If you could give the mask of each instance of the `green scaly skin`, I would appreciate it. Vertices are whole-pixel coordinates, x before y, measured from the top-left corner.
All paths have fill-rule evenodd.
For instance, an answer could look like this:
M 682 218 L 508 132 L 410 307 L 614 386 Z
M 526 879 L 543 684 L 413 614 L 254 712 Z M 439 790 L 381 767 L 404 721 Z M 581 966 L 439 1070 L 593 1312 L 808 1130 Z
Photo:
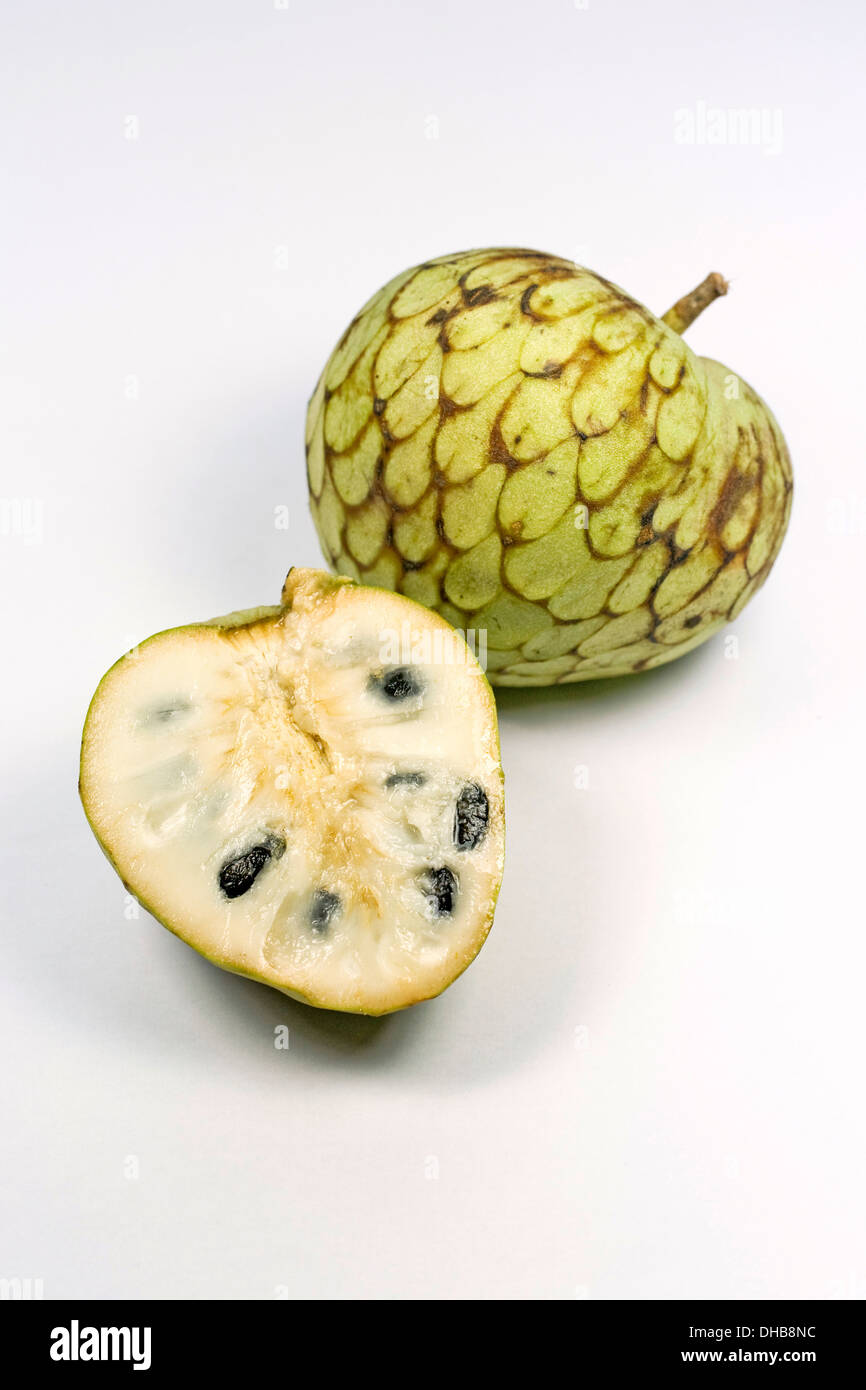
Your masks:
M 693 649 L 739 613 L 767 577 L 784 537 L 793 493 L 790 460 L 781 432 L 768 408 L 748 385 L 716 362 L 694 356 L 680 334 L 725 284 L 714 276 L 660 320 L 608 281 L 561 258 L 530 251 L 495 248 L 442 257 L 399 275 L 370 300 L 349 326 L 325 367 L 307 412 L 307 465 L 312 513 L 327 557 L 335 570 L 367 584 L 396 590 L 438 611 L 460 630 L 487 631 L 489 679 L 500 685 L 548 685 L 650 669 Z

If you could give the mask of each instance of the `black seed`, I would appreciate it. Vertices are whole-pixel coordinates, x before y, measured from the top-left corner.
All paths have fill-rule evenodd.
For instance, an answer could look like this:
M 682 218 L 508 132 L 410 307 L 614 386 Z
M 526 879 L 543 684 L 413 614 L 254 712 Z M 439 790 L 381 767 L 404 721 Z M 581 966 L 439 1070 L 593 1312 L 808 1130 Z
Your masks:
M 457 894 L 458 882 L 453 872 L 447 867 L 426 869 L 419 879 L 421 890 L 430 904 L 436 917 L 449 916 L 453 913 Z
M 252 886 L 257 876 L 271 857 L 270 851 L 264 844 L 254 847 L 242 855 L 224 864 L 219 875 L 219 886 L 227 899 L 234 899 L 246 893 Z
M 219 886 L 225 897 L 230 900 L 236 899 L 250 890 L 260 872 L 270 860 L 280 858 L 285 849 L 285 841 L 279 837 L 271 835 L 262 843 L 254 846 L 242 854 L 226 862 L 221 868 L 218 878 Z
M 387 777 L 385 783 L 385 787 L 389 789 L 402 785 L 418 787 L 424 785 L 427 779 L 423 773 L 419 772 L 395 772 Z
M 397 667 L 370 677 L 369 686 L 390 701 L 398 702 L 422 695 L 424 687 L 417 674 L 405 667 Z
M 341 910 L 342 906 L 341 900 L 337 894 L 324 889 L 316 889 L 313 895 L 310 911 L 310 923 L 314 931 L 323 935 Z
M 453 829 L 453 841 L 458 850 L 471 850 L 477 848 L 485 838 L 487 832 L 489 816 L 489 805 L 487 795 L 481 786 L 473 783 L 465 785 L 459 794 L 456 805 Z

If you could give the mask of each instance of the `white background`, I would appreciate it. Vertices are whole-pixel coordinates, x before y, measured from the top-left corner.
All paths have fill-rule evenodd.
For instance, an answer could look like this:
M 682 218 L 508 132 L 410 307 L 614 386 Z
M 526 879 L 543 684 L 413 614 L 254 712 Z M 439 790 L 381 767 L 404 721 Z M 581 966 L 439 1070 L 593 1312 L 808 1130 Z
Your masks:
M 484 1298 L 864 1297 L 864 1245 L 863 552 L 866 521 L 863 439 L 862 12 L 856 0 L 732 0 L 724 5 L 628 0 L 439 0 L 434 4 L 173 0 L 135 4 L 5 3 L 2 40 L 2 496 L 42 502 L 41 538 L 8 523 L 1 539 L 3 620 L 2 1112 L 4 1133 L 0 1276 L 42 1278 L 46 1296 Z M 76 796 L 79 728 L 97 678 L 124 649 L 156 629 L 276 598 L 287 566 L 320 560 L 306 499 L 301 437 L 306 399 L 342 328 L 380 282 L 429 256 L 491 243 L 534 246 L 584 261 L 660 312 L 714 268 L 733 288 L 690 332 L 690 343 L 749 379 L 774 407 L 790 443 L 797 481 L 791 530 L 770 582 L 735 624 L 736 657 L 722 638 L 648 676 L 500 697 L 509 818 L 508 866 L 492 938 L 471 970 L 442 999 L 380 1022 L 318 1013 L 210 966 L 148 918 L 126 920 L 124 893 L 89 832 Z M 674 137 L 699 104 L 782 119 L 782 142 L 687 144 Z M 273 1047 L 278 1024 L 290 1027 L 290 1050 Z

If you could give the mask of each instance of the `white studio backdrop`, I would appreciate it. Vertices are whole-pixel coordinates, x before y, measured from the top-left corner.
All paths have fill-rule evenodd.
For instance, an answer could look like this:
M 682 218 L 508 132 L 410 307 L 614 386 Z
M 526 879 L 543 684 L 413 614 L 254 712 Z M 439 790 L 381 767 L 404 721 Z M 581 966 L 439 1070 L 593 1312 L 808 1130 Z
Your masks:
M 862 14 L 855 0 L 734 0 L 723 7 L 633 0 L 446 0 L 432 4 L 211 0 L 25 5 L 2 6 L 0 423 L 3 466 L 3 963 L 0 1010 L 4 1064 L 0 1276 L 41 1279 L 46 1297 L 590 1298 L 865 1296 L 863 1180 L 862 562 L 866 517 L 862 431 Z M 305 403 L 330 348 L 367 296 L 400 269 L 434 255 L 489 243 L 533 246 L 584 261 L 660 313 L 713 269 L 733 285 L 688 333 L 691 344 L 748 379 L 776 411 L 794 455 L 795 499 L 790 533 L 768 584 L 730 630 L 680 662 L 639 678 L 499 697 L 508 804 L 508 865 L 493 935 L 475 965 L 442 999 L 380 1022 L 319 1014 L 210 966 L 132 907 L 89 833 L 76 796 L 78 737 L 90 694 L 107 665 L 143 635 L 184 621 L 275 600 L 288 566 L 320 561 L 306 500 L 302 439 Z

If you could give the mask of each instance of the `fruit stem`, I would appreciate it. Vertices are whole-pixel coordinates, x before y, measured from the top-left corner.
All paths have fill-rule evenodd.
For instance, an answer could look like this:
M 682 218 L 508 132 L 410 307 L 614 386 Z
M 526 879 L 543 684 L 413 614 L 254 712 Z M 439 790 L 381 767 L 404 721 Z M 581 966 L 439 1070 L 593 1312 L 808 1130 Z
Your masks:
M 710 303 L 717 298 L 726 294 L 729 288 L 728 283 L 718 272 L 712 272 L 691 292 L 676 302 L 662 317 L 662 321 L 678 333 L 683 333 Z

